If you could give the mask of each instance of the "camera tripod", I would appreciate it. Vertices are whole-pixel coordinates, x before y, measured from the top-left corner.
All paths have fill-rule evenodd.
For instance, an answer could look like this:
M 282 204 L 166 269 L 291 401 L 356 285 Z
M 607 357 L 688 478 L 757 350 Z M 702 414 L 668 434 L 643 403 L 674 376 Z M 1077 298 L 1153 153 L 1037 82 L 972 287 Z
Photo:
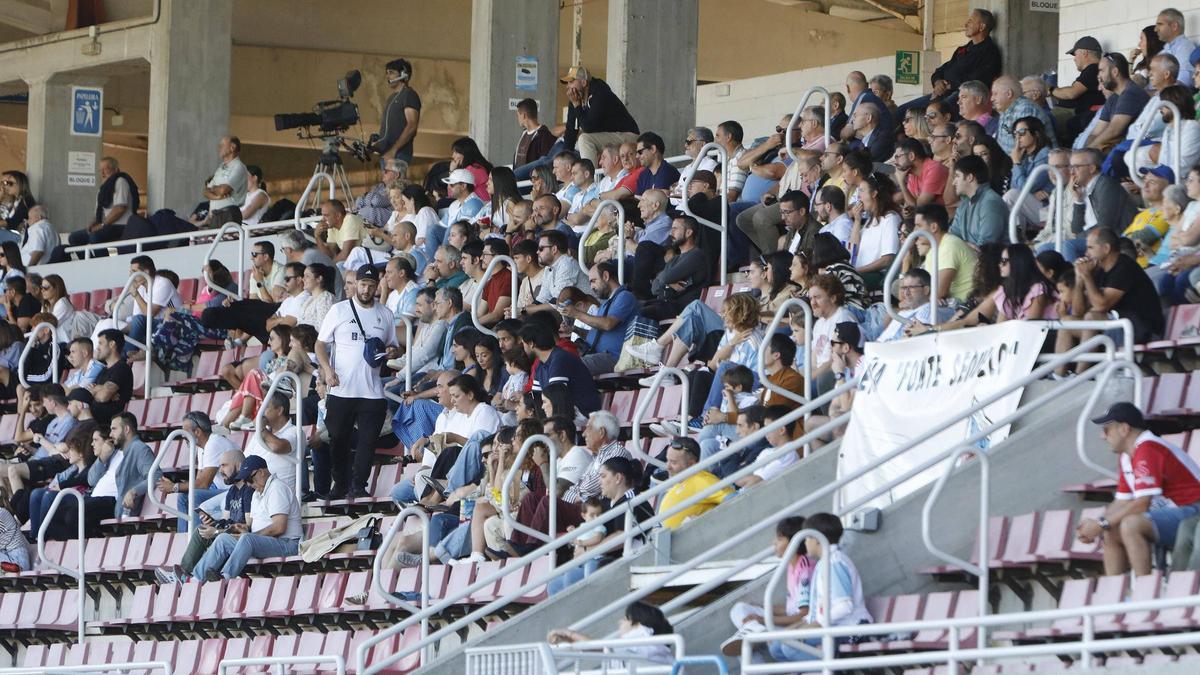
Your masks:
M 340 156 L 341 137 L 333 136 L 325 140 L 325 146 L 314 168 L 313 175 L 325 174 L 332 178 L 334 190 L 334 197 L 340 199 L 348 210 L 354 206 L 354 198 L 349 179 Z M 320 212 L 320 203 L 327 199 L 328 192 L 323 192 L 327 187 L 326 182 L 322 181 L 316 184 L 303 204 L 299 204 L 297 208 L 302 211 L 310 209 Z

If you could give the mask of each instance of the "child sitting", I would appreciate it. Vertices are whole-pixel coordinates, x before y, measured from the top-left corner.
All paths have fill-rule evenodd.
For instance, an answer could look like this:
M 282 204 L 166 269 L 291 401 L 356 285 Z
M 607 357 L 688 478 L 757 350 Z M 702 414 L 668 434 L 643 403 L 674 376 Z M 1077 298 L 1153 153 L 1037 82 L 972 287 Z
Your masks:
M 808 610 L 808 587 L 815 561 L 807 556 L 803 550 L 798 550 L 789 561 L 786 580 L 787 594 L 785 603 L 771 607 L 773 620 L 777 629 L 785 629 L 805 621 Z M 730 617 L 737 629 L 734 635 L 721 644 L 722 653 L 728 656 L 740 656 L 742 639 L 748 633 L 767 631 L 764 621 L 764 608 L 740 601 L 731 608 Z M 781 558 L 785 555 L 791 539 L 805 527 L 805 520 L 801 515 L 782 519 L 777 523 L 773 545 L 775 555 Z M 756 662 L 761 659 L 761 654 L 757 654 Z
M 753 373 L 747 366 L 735 365 L 726 370 L 722 375 L 722 398 L 720 408 L 708 408 L 703 417 L 704 426 L 697 437 L 701 446 L 701 460 L 706 459 L 724 448 L 729 440 L 741 437 L 737 425 L 739 414 L 759 402 L 753 391 L 755 378 Z

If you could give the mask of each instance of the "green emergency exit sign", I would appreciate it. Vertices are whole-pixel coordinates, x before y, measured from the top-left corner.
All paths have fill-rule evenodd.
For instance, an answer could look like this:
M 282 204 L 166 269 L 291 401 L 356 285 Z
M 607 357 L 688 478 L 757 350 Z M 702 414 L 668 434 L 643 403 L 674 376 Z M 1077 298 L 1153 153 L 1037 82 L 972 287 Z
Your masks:
M 920 51 L 911 51 L 899 50 L 896 52 L 895 73 L 895 83 L 899 84 L 916 85 L 920 83 Z

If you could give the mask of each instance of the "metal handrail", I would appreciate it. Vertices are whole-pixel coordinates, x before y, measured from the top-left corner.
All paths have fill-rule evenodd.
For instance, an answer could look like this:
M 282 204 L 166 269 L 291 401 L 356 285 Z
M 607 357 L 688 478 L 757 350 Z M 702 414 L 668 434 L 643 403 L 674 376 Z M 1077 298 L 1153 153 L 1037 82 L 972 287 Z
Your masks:
M 760 382 L 770 392 L 799 403 L 806 403 L 812 396 L 812 363 L 811 352 L 813 328 L 813 314 L 808 302 L 800 298 L 792 298 L 785 301 L 776 311 L 764 335 L 757 351 L 755 369 Z M 770 346 L 770 342 L 783 318 L 791 309 L 799 306 L 804 315 L 805 327 L 805 359 L 803 367 L 804 387 L 804 394 L 800 395 L 771 382 L 766 372 L 765 355 Z
M 1175 177 L 1175 184 L 1183 184 L 1185 176 L 1181 173 L 1182 151 L 1182 118 L 1178 108 L 1173 102 L 1160 100 L 1152 115 L 1158 115 L 1161 109 L 1166 108 L 1172 113 L 1172 143 L 1173 147 L 1172 166 Z M 1149 122 L 1140 127 L 1133 140 L 1132 145 L 1126 154 L 1126 162 L 1130 170 L 1131 179 L 1136 183 L 1139 188 L 1144 188 L 1144 180 L 1139 172 L 1137 151 L 1153 123 Z
M 939 246 L 937 239 L 930 232 L 923 230 L 915 230 L 907 236 L 886 272 L 883 283 L 884 301 L 885 310 L 892 320 L 901 325 L 907 325 L 916 318 L 905 319 L 893 308 L 892 301 L 891 289 L 902 263 L 912 246 L 918 238 L 924 238 L 930 243 L 931 249 L 928 255 L 932 256 L 932 267 L 934 271 L 930 276 L 930 292 L 929 307 L 930 315 L 929 319 L 930 325 L 937 325 L 937 312 L 939 284 L 938 252 Z
M 831 547 L 827 537 L 817 529 L 805 528 L 794 534 L 790 539 L 784 554 L 767 582 L 763 595 L 763 620 L 768 631 L 776 630 L 772 600 L 774 599 L 779 584 L 785 576 L 791 560 L 797 553 L 807 537 L 817 539 L 822 548 L 822 556 L 825 560 L 818 583 L 819 597 L 823 602 L 815 608 L 817 612 L 817 622 L 825 626 L 829 624 L 830 603 L 832 584 L 832 566 L 829 562 Z M 822 636 L 822 654 L 825 659 L 834 658 L 835 652 L 834 638 L 830 636 Z M 809 607 L 813 606 L 810 595 Z
M 406 340 L 405 344 L 404 367 L 404 375 L 406 391 L 412 391 L 412 375 L 411 352 L 414 339 L 415 330 L 413 324 L 413 316 L 401 313 L 395 317 L 404 323 Z
M 692 157 L 686 154 L 682 154 L 664 158 L 663 162 L 677 167 L 688 164 L 692 161 Z M 517 182 L 516 186 L 524 195 L 526 190 L 532 187 L 532 181 L 528 179 Z M 602 168 L 597 167 L 595 174 L 597 180 L 606 175 Z M 512 165 L 505 165 L 511 167 Z
M 608 207 L 616 208 L 617 213 L 617 221 L 615 225 L 618 251 L 617 255 L 618 283 L 624 285 L 625 281 L 624 270 L 625 263 L 626 243 L 624 234 L 625 212 L 620 202 L 608 198 L 599 202 L 580 236 L 577 251 L 577 261 L 583 267 L 585 258 L 584 252 L 586 240 L 594 228 L 603 211 Z
M 979 617 L 986 617 L 988 613 L 990 570 L 988 562 L 989 555 L 990 487 L 990 455 L 985 451 L 977 451 L 977 448 L 960 446 L 950 457 L 945 471 L 934 484 L 925 502 L 922 512 L 922 539 L 926 548 L 932 555 L 977 577 L 978 587 Z M 933 507 L 939 498 L 946 484 L 954 473 L 961 458 L 969 454 L 980 462 L 978 564 L 958 558 L 944 551 L 934 543 L 931 526 Z M 985 642 L 985 636 L 981 633 L 979 638 L 980 642 Z
M 322 171 L 318 171 L 313 174 L 302 193 L 295 209 L 293 222 L 295 230 L 303 230 L 300 215 L 315 183 L 323 179 L 328 183 L 329 189 L 329 199 L 334 199 L 335 195 L 335 185 L 333 177 L 329 173 Z
M 1052 329 L 1060 331 L 1078 332 L 1120 330 L 1122 334 L 1120 352 L 1123 360 L 1130 362 L 1135 361 L 1135 353 L 1134 328 L 1130 319 L 1116 319 L 1114 320 L 1085 320 L 1064 322 L 1060 320 L 1048 320 L 1044 322 Z M 1140 403 L 1142 399 L 1142 381 L 1140 377 L 1134 377 L 1133 382 L 1135 400 Z M 1109 356 L 1103 355 L 1098 359 L 1089 359 L 1087 355 L 1082 355 L 1078 361 L 1094 361 L 1098 362 L 1112 360 Z
M 1051 207 L 1046 227 L 1054 227 L 1055 237 L 1055 250 L 1061 253 L 1064 240 L 1064 234 L 1060 204 L 1065 194 L 1066 177 L 1063 172 L 1048 164 L 1043 164 L 1037 166 L 1031 171 L 1010 210 L 1008 224 L 1010 242 L 1014 244 L 1022 243 L 1019 234 L 1020 207 L 1031 194 L 1037 179 L 1044 173 L 1052 175 L 1054 187 L 1051 198 Z
M 475 581 L 457 596 L 444 599 L 415 617 L 410 617 L 372 637 L 364 643 L 373 646 L 401 632 L 420 618 L 436 614 L 483 588 L 492 586 L 508 574 L 517 573 L 545 555 L 574 541 L 617 517 L 630 512 L 640 504 L 649 503 L 677 485 L 715 465 L 731 455 L 764 439 L 778 427 L 791 423 L 857 386 L 856 380 L 844 384 L 792 411 L 782 418 L 731 444 L 726 448 L 643 492 L 637 494 L 634 498 L 525 555 L 512 561 L 503 569 Z M 621 534 L 590 549 L 583 556 L 575 557 L 550 571 L 546 577 L 532 578 L 520 588 L 472 612 L 429 636 L 428 640 L 436 640 L 547 583 L 551 579 L 610 552 L 647 529 L 686 510 L 762 466 L 846 424 L 850 417 L 846 414 L 827 423 L 802 438 L 775 449 L 763 451 L 754 462 L 642 523 L 642 528 L 627 527 Z M 392 655 L 368 668 L 362 660 L 358 661 L 359 671 L 369 675 L 415 651 L 415 646 Z
M 1119 476 L 1112 468 L 1095 463 L 1088 457 L 1085 449 L 1087 424 L 1105 386 L 1111 378 L 1112 373 L 1119 369 L 1125 370 L 1133 380 L 1140 385 L 1141 377 L 1141 371 L 1132 360 L 1123 359 L 1105 364 L 1104 369 L 1097 381 L 1096 386 L 1086 402 L 1077 419 L 1076 428 L 1076 453 L 1082 464 L 1108 478 L 1115 479 Z M 1136 405 L 1141 406 L 1140 392 L 1135 394 Z
M 56 326 L 48 322 L 40 322 L 26 336 L 27 340 L 21 352 L 18 363 L 18 382 L 27 389 L 31 388 L 25 377 L 25 363 L 37 339 L 37 334 L 44 329 L 49 329 L 51 333 L 51 345 L 52 359 L 50 365 L 51 382 L 60 383 L 60 370 L 59 366 L 60 358 L 59 333 Z
M 95 672 L 126 671 L 141 670 L 152 671 L 161 669 L 165 675 L 172 675 L 174 669 L 171 663 L 163 661 L 143 661 L 117 664 L 83 664 L 51 666 L 0 668 L 0 675 L 48 675 L 67 674 L 81 672 Z
M 413 504 L 405 508 L 396 516 L 383 539 L 377 552 L 372 561 L 372 588 L 388 601 L 404 610 L 414 614 L 429 606 L 430 595 L 429 590 L 429 571 L 430 563 L 428 555 L 431 549 L 430 534 L 430 516 L 426 510 Z M 421 583 L 420 590 L 420 605 L 415 605 L 392 593 L 382 586 L 381 564 L 395 537 L 403 527 L 408 516 L 416 516 L 421 522 L 422 540 L 420 574 Z M 421 621 L 421 636 L 423 641 L 428 636 L 429 620 L 426 616 Z M 431 645 L 426 645 L 422 652 L 421 663 L 427 663 L 430 656 Z M 361 663 L 365 662 L 366 656 L 365 652 L 359 656 Z
M 223 659 L 218 665 L 217 675 L 225 675 L 228 668 L 244 668 L 248 666 L 278 666 L 278 675 L 283 675 L 287 672 L 284 668 L 285 665 L 304 664 L 333 663 L 336 675 L 346 675 L 346 668 L 345 657 L 339 653 L 333 655 L 308 655 Z
M 85 561 L 85 506 L 83 493 L 73 489 L 59 490 L 46 513 L 37 532 L 37 551 L 39 559 L 48 567 L 77 580 L 79 584 L 78 593 L 78 615 L 77 642 L 82 645 L 85 640 L 85 599 L 87 587 L 85 579 L 86 570 Z M 77 510 L 78 568 L 69 568 L 47 557 L 45 551 L 46 533 L 63 499 L 69 495 L 76 498 Z
M 797 162 L 798 158 L 792 145 L 791 140 L 792 132 L 799 123 L 801 115 L 812 95 L 819 94 L 824 97 L 824 136 L 826 148 L 833 142 L 830 126 L 831 95 L 825 88 L 818 86 L 812 86 L 805 91 L 799 104 L 796 108 L 788 123 L 783 141 L 786 152 L 793 164 Z
M 642 392 L 632 420 L 632 435 L 631 440 L 627 447 L 633 455 L 661 469 L 666 469 L 666 463 L 652 456 L 641 448 L 641 425 L 651 403 L 656 397 L 665 376 L 672 375 L 681 382 L 682 390 L 680 401 L 680 428 L 685 431 L 688 427 L 688 408 L 690 389 L 690 384 L 686 373 L 677 368 L 663 366 L 656 372 L 648 388 Z
M 469 313 L 473 324 L 477 330 L 492 337 L 498 337 L 494 331 L 480 323 L 478 319 L 477 303 L 482 297 L 483 291 L 499 264 L 507 264 L 510 272 L 511 292 L 512 296 L 510 306 L 510 312 L 511 318 L 516 319 L 519 315 L 517 304 L 519 281 L 515 261 L 508 255 L 495 255 L 489 264 L 480 280 L 476 285 L 478 295 L 475 300 L 469 303 Z
M 303 432 L 303 417 L 302 406 L 303 393 L 301 389 L 302 385 L 298 375 L 286 370 L 273 376 L 273 382 L 264 396 L 255 416 L 255 424 L 254 439 L 267 452 L 271 452 L 262 437 L 264 416 L 267 403 L 278 390 L 280 384 L 285 380 L 291 380 L 294 384 L 293 395 L 289 407 L 293 402 L 295 406 L 296 448 L 296 455 L 280 455 L 297 466 L 295 482 L 295 495 L 298 503 L 303 505 L 302 494 L 303 496 L 302 483 L 306 469 L 305 462 L 307 451 L 307 440 Z M 303 542 L 303 530 L 299 540 Z
M 678 634 L 665 634 L 646 637 L 589 640 L 560 645 L 550 645 L 551 654 L 557 659 L 576 661 L 576 671 L 578 673 L 579 661 L 588 660 L 606 660 L 630 661 L 645 660 L 645 657 L 621 651 L 633 647 L 661 645 L 673 648 L 675 660 L 686 656 L 683 636 Z M 631 668 L 610 667 L 606 665 L 603 672 L 607 675 L 635 674 L 672 673 L 673 665 L 649 664 L 644 666 L 636 665 Z M 586 650 L 605 650 L 596 653 Z
M 249 285 L 246 276 L 246 270 L 242 267 L 245 263 L 245 247 L 247 235 L 241 224 L 229 222 L 221 226 L 205 254 L 202 266 L 202 276 L 208 288 L 236 301 L 245 298 L 245 289 Z M 238 269 L 239 275 L 237 286 L 237 293 L 231 292 L 215 284 L 208 268 L 208 264 L 212 259 L 217 248 L 222 242 L 222 238 L 227 231 L 234 231 L 237 235 L 239 255 Z
M 142 253 L 144 245 L 156 243 L 164 243 L 205 239 L 214 235 L 215 230 L 205 229 L 193 231 L 144 237 L 135 239 L 121 240 L 110 242 L 67 247 L 63 252 L 68 253 L 83 252 L 86 259 L 90 259 L 89 254 L 95 251 L 118 247 L 123 248 L 134 245 L 135 253 Z M 242 225 L 243 229 L 249 233 L 262 230 L 270 230 L 293 225 L 293 219 L 277 221 L 263 222 L 252 225 Z M 302 224 L 314 223 L 320 220 L 320 216 L 311 216 L 300 219 Z M 38 265 L 33 268 L 39 268 L 44 265 Z
M 185 519 L 189 532 L 193 526 L 196 505 L 195 500 L 196 452 L 197 443 L 194 435 L 182 429 L 176 429 L 169 433 L 160 445 L 160 448 L 165 448 L 174 440 L 181 438 L 188 443 L 188 505 L 186 513 L 174 506 L 170 505 L 159 499 L 155 476 L 161 476 L 160 463 L 167 453 L 162 451 L 156 453 L 147 473 L 146 480 L 147 499 L 161 510 L 181 519 Z
M 543 434 L 536 434 L 527 438 L 523 443 L 505 476 L 501 489 L 501 518 L 505 525 L 542 541 L 548 542 L 554 539 L 557 534 L 557 509 L 558 497 L 557 480 L 558 444 L 551 438 Z M 515 480 L 528 453 L 535 443 L 542 443 L 547 446 L 550 466 L 549 475 L 546 480 L 548 495 L 548 533 L 543 533 L 519 522 L 512 514 L 509 488 Z M 550 569 L 554 568 L 555 554 L 549 555 Z
M 695 219 L 697 222 L 721 233 L 721 247 L 719 267 L 719 274 L 723 280 L 727 273 L 728 253 L 728 219 L 729 213 L 728 190 L 720 190 L 721 214 L 721 222 L 718 224 L 698 216 L 691 211 L 688 194 L 689 187 L 701 162 L 708 157 L 709 153 L 715 151 L 719 159 L 722 176 L 728 175 L 728 164 L 729 158 L 727 150 L 723 146 L 711 141 L 703 146 L 692 161 L 686 172 L 686 176 L 680 189 L 682 195 L 680 206 L 683 213 Z M 619 233 L 623 236 L 623 231 Z
M 153 366 L 152 341 L 154 317 L 150 315 L 150 311 L 153 307 L 153 278 L 147 273 L 139 270 L 131 273 L 121 292 L 117 297 L 112 307 L 112 319 L 114 326 L 119 325 L 121 308 L 125 299 L 130 295 L 131 285 L 135 279 L 141 278 L 145 279 L 147 308 L 146 313 L 146 329 L 145 342 L 141 343 L 131 336 L 126 336 L 126 341 L 141 349 L 145 352 L 145 359 L 146 365 L 145 372 L 144 393 L 148 399 L 151 389 L 151 383 Z
M 752 633 L 743 638 L 743 673 L 788 673 L 797 671 L 871 669 L 943 662 L 951 663 L 972 660 L 993 660 L 1028 656 L 1080 654 L 1084 671 L 1095 667 L 1091 657 L 1094 653 L 1183 645 L 1200 643 L 1200 632 L 1095 640 L 1095 616 L 1147 613 L 1176 608 L 1200 606 L 1200 596 L 1193 596 L 1127 601 L 1108 604 L 965 617 L 867 624 L 822 628 L 781 630 Z M 923 630 L 946 630 L 950 633 L 949 648 L 939 650 L 864 657 L 843 654 L 835 660 L 755 665 L 747 657 L 754 644 L 783 639 L 798 639 L 825 634 L 835 637 L 917 632 Z M 958 648 L 961 631 L 975 628 L 981 632 L 986 627 L 1013 625 L 1064 619 L 1082 619 L 1081 640 L 1072 642 L 988 647 L 981 637 L 975 644 L 986 646 L 969 649 Z

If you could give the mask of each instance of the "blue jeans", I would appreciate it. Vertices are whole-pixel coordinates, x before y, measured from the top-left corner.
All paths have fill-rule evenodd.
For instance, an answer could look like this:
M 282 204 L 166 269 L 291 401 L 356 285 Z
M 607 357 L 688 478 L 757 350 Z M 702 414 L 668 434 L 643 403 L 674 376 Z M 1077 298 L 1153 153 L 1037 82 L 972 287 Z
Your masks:
M 246 532 L 238 537 L 228 533 L 219 534 L 194 569 L 194 576 L 203 583 L 211 572 L 219 572 L 222 577 L 230 579 L 240 576 L 249 560 L 253 558 L 263 558 L 280 557 L 296 555 L 298 551 L 298 540 L 264 536 Z
M 447 476 L 446 486 L 448 490 L 453 491 L 465 485 L 478 483 L 484 478 L 484 467 L 482 463 L 482 450 L 480 444 L 480 440 L 488 435 L 486 431 L 478 431 L 473 433 L 461 450 Z
M 541 166 L 547 166 L 551 165 L 554 157 L 565 149 L 565 143 L 560 137 L 552 146 L 546 155 L 533 161 L 512 169 L 517 181 L 521 181 L 528 180 L 535 169 Z
M 195 488 L 193 491 L 195 495 L 195 503 L 198 510 L 203 503 L 211 498 L 224 492 L 216 488 L 211 487 L 207 488 Z M 181 493 L 176 496 L 176 508 L 182 512 L 186 513 L 188 505 L 188 493 Z M 177 527 L 179 532 L 187 532 L 189 529 L 184 518 L 177 518 Z M 200 519 L 198 515 L 193 515 L 193 523 L 196 527 L 200 525 Z
M 820 660 L 820 657 L 779 641 L 772 641 L 768 643 L 768 651 L 771 657 L 777 662 L 795 662 Z M 803 641 L 806 645 L 820 649 L 822 644 L 820 639 L 816 638 L 813 638 Z M 836 653 L 836 642 L 835 644 L 835 655 Z
M 709 425 L 702 428 L 697 437 L 701 447 L 701 460 L 707 459 L 721 450 L 720 441 L 721 438 L 732 439 L 736 438 L 736 426 L 728 423 L 722 423 L 714 425 Z
M 29 556 L 29 550 L 25 544 L 24 538 L 19 538 L 19 545 L 15 548 L 7 550 L 0 550 L 0 562 L 8 562 L 16 564 L 22 571 L 27 571 L 31 569 L 31 564 Z
M 57 495 L 57 491 L 52 491 L 47 488 L 35 488 L 30 494 L 28 512 L 29 512 L 30 532 L 36 536 L 44 519 L 54 499 Z
M 129 320 L 127 335 L 140 343 L 146 341 L 146 316 L 141 314 L 135 314 Z M 123 353 L 127 355 L 140 348 L 126 341 Z M 151 330 L 153 331 L 157 326 L 161 322 L 156 320 L 153 324 Z M 146 349 L 150 349 L 150 345 L 146 345 Z
M 696 300 L 688 304 L 679 315 L 680 327 L 674 336 L 694 351 L 710 332 L 725 330 L 723 322 L 718 314 L 702 301 Z
M 599 559 L 593 558 L 583 565 L 575 567 L 562 575 L 551 580 L 548 585 L 548 594 L 552 596 L 561 592 L 570 586 L 581 581 L 595 572 L 599 567 Z
M 411 504 L 417 501 L 414 484 L 411 479 L 404 478 L 391 489 L 390 495 L 393 500 L 399 504 L 404 505 Z

